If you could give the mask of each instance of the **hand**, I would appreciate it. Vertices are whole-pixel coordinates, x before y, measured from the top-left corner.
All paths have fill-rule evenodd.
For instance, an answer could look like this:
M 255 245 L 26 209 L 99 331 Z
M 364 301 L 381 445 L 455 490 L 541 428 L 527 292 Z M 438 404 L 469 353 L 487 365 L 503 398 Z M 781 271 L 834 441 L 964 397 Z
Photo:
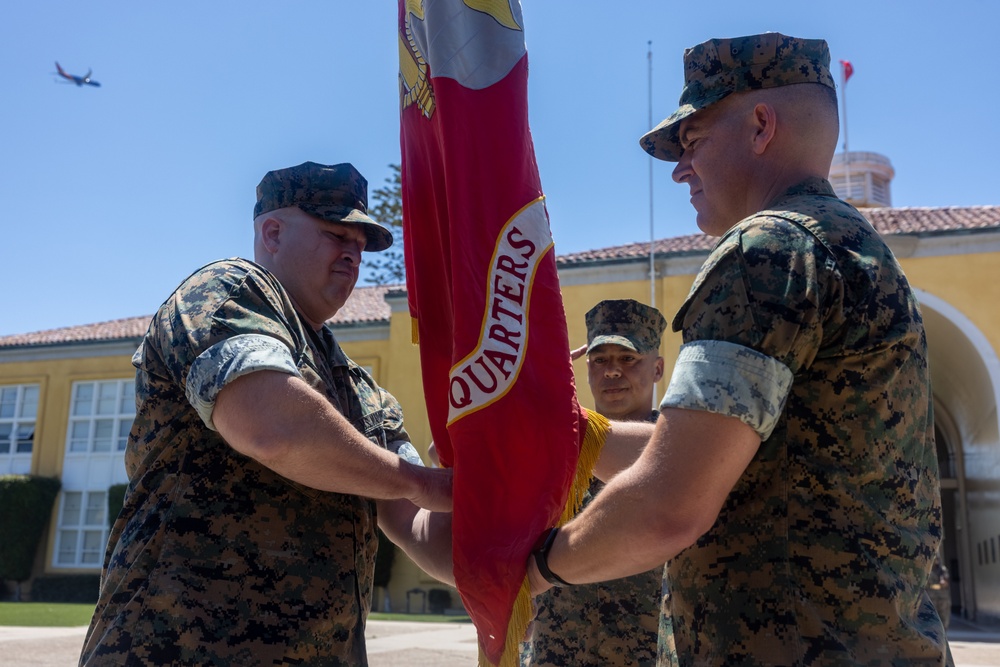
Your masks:
M 571 350 L 570 355 L 571 361 L 574 361 L 585 355 L 587 349 L 587 345 L 584 345 L 574 350 Z
M 450 512 L 453 508 L 452 488 L 453 480 L 453 469 L 447 468 L 430 468 L 419 466 L 411 466 L 417 477 L 418 490 L 414 496 L 408 498 L 415 506 L 437 512 Z

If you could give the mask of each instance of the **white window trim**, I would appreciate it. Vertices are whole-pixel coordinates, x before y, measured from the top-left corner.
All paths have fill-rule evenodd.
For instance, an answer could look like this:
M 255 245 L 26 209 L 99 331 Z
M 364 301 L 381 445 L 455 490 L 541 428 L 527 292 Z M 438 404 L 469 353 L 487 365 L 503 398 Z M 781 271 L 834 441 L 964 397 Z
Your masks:
M 13 416 L 9 417 L 0 416 L 0 424 L 10 425 L 11 431 L 7 440 L 8 448 L 7 452 L 0 452 L 0 474 L 24 474 L 30 472 L 32 458 L 35 447 L 34 442 L 39 420 L 40 399 L 41 393 L 40 385 L 36 383 L 21 384 L 0 386 L 0 391 L 15 390 L 15 398 Z M 31 426 L 32 437 L 29 451 L 18 452 L 18 432 L 27 425 Z M 34 415 L 30 417 L 25 416 L 25 394 L 32 390 L 34 395 Z
M 66 431 L 62 489 L 57 517 L 56 544 L 52 554 L 52 567 L 61 569 L 76 568 L 101 569 L 110 527 L 108 519 L 108 488 L 124 478 L 123 457 L 128 435 L 134 418 L 134 379 L 76 380 L 72 385 Z M 89 404 L 81 403 L 82 391 L 90 391 Z M 74 511 L 68 504 L 78 498 L 81 506 Z M 95 446 L 104 441 L 104 448 L 95 451 Z

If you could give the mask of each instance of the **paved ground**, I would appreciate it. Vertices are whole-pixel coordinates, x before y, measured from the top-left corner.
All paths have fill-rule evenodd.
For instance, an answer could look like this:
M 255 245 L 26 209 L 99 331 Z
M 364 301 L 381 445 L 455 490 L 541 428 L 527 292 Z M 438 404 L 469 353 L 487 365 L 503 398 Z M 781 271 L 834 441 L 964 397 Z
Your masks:
M 367 634 L 370 667 L 467 667 L 476 665 L 477 652 L 474 629 L 468 623 L 425 623 L 369 621 Z M 76 664 L 86 628 L 34 628 L 0 627 L 0 665 L 14 667 L 71 667 Z M 1000 628 L 980 628 L 956 618 L 949 633 L 951 648 L 958 667 L 1000 667 Z
M 370 667 L 454 667 L 475 665 L 478 654 L 474 630 L 469 623 L 425 623 L 369 621 L 367 635 Z M 71 667 L 77 663 L 86 627 L 56 628 L 0 627 L 0 667 Z

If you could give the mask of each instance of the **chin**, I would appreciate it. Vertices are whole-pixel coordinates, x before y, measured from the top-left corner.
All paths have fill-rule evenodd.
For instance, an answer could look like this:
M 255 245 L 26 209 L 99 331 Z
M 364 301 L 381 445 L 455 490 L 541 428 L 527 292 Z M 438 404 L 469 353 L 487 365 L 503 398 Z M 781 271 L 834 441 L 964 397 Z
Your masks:
M 612 405 L 596 406 L 597 412 L 606 417 L 613 420 L 621 420 L 626 417 L 632 412 L 634 408 L 629 408 L 625 406 L 616 404 Z
M 698 212 L 696 216 L 696 223 L 699 229 L 706 234 L 713 235 L 713 231 L 715 227 L 707 214 L 700 212 Z
M 732 224 L 721 223 L 717 221 L 703 221 L 701 217 L 699 216 L 697 223 L 698 228 L 707 235 L 713 237 L 721 237 L 734 225 Z

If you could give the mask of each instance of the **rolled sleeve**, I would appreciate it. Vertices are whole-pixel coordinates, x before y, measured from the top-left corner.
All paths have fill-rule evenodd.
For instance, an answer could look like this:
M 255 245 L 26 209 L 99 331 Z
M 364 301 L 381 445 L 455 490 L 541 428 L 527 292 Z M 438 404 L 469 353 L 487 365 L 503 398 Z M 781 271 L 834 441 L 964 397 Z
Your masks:
M 217 397 L 222 388 L 243 375 L 262 370 L 272 370 L 302 377 L 287 346 L 273 337 L 259 334 L 240 334 L 215 344 L 199 355 L 191 365 L 187 378 L 185 391 L 188 399 L 208 428 L 217 431 L 212 419 L 212 415 Z
M 793 375 L 790 369 L 779 361 L 745 346 L 717 340 L 698 340 L 682 346 L 671 380 L 660 407 L 699 410 L 738 418 L 756 431 L 764 441 L 768 438 L 777 423 L 792 385 Z
M 414 465 L 424 467 L 424 463 L 416 449 L 409 441 L 403 440 L 395 440 L 388 443 L 388 450 L 395 453 L 401 458 Z

